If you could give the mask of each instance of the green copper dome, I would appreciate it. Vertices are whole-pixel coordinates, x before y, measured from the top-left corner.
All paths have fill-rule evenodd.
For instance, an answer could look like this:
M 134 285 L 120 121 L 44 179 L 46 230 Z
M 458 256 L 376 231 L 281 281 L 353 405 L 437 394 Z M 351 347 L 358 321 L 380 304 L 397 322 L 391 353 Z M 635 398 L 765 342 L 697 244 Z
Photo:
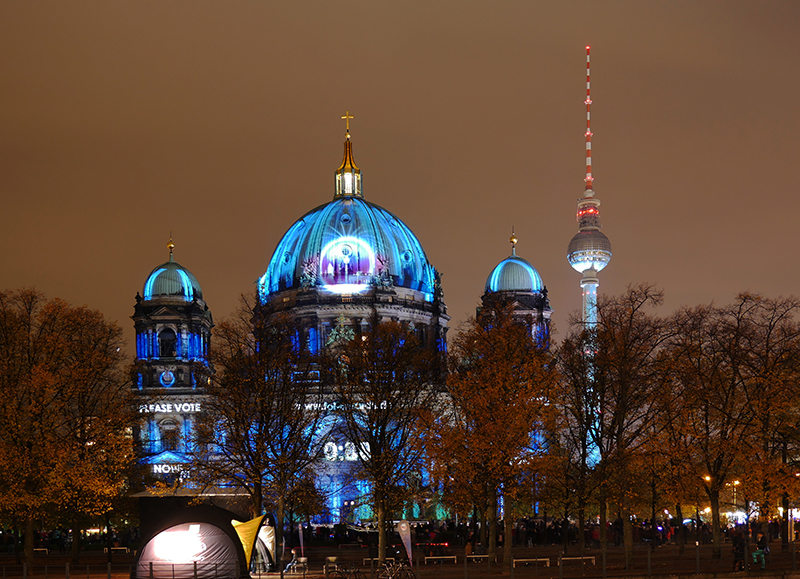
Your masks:
M 199 283 L 193 274 L 174 260 L 171 252 L 169 261 L 157 267 L 150 273 L 144 286 L 144 300 L 149 300 L 161 297 L 179 297 L 188 302 L 204 297 Z
M 540 275 L 530 263 L 516 255 L 512 255 L 505 259 L 499 264 L 494 269 L 488 277 L 486 283 L 485 290 L 493 292 L 504 291 L 520 291 L 531 292 L 542 291 L 543 285 Z

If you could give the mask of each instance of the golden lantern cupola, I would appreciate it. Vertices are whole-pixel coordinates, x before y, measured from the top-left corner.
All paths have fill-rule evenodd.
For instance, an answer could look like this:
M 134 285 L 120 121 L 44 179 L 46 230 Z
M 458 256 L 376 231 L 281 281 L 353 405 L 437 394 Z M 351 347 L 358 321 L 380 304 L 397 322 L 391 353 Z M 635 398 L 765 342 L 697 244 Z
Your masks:
M 335 173 L 335 198 L 346 196 L 353 196 L 363 198 L 361 178 L 361 171 L 356 165 L 353 159 L 351 138 L 349 130 L 349 120 L 353 118 L 346 110 L 346 114 L 340 118 L 346 121 L 346 136 L 344 146 L 344 155 L 342 163 Z

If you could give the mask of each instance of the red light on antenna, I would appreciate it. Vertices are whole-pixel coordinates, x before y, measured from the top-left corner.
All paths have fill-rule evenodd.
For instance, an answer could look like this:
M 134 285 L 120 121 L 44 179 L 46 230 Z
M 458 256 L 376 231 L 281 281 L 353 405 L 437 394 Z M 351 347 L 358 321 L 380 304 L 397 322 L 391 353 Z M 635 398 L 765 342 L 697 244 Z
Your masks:
M 590 45 L 588 45 L 585 47 L 587 51 L 590 50 Z

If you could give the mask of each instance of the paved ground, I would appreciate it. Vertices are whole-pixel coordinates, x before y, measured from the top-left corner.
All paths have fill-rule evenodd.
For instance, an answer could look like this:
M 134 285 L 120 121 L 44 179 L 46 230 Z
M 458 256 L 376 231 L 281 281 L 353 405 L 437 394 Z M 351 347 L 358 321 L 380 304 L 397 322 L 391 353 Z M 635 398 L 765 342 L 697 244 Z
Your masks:
M 610 547 L 606 561 L 606 575 L 610 577 L 639 577 L 651 575 L 693 575 L 699 569 L 702 574 L 745 576 L 743 572 L 732 575 L 733 562 L 731 546 L 723 546 L 722 559 L 713 560 L 710 545 L 687 547 L 681 555 L 677 546 L 667 545 L 651 551 L 645 544 L 635 549 L 632 569 L 625 569 L 623 548 Z M 587 550 L 582 556 L 595 558 L 593 565 L 591 559 L 565 559 L 580 555 L 575 547 L 564 555 L 563 567 L 558 566 L 560 547 L 514 548 L 514 559 L 547 559 L 551 566 L 544 566 L 543 561 L 513 569 L 513 579 L 556 579 L 599 578 L 603 576 L 602 555 L 598 550 Z M 85 554 L 80 565 L 71 565 L 67 568 L 68 558 L 57 554 L 38 555 L 34 564 L 27 567 L 27 577 L 41 579 L 100 579 L 110 576 L 105 554 Z M 490 568 L 485 561 L 464 563 L 463 549 L 454 549 L 449 552 L 457 557 L 457 563 L 448 562 L 424 564 L 422 557 L 414 563 L 419 579 L 478 579 L 512 575 L 499 565 Z M 326 557 L 337 557 L 337 562 L 346 565 L 358 565 L 369 579 L 371 574 L 369 564 L 364 565 L 364 559 L 368 557 L 366 548 L 309 547 L 304 554 L 310 559 L 306 577 L 324 577 L 323 568 Z M 751 575 L 787 575 L 800 567 L 800 552 L 793 553 L 791 548 L 782 553 L 780 544 L 773 544 L 765 572 L 759 569 L 747 572 Z M 133 555 L 114 553 L 110 573 L 111 579 L 125 579 L 129 578 Z M 0 556 L 0 573 L 2 577 L 22 577 L 22 567 L 15 564 L 13 557 Z M 269 573 L 262 577 L 279 577 L 281 573 Z
M 702 574 L 729 575 L 733 569 L 733 556 L 730 546 L 723 546 L 722 560 L 712 560 L 711 546 L 687 547 L 682 554 L 677 546 L 667 545 L 651 551 L 645 544 L 635 549 L 633 565 L 629 570 L 625 568 L 623 548 L 611 547 L 606 557 L 606 575 L 610 577 L 638 577 L 651 575 L 693 575 L 699 570 Z M 560 547 L 515 548 L 513 552 L 514 559 L 547 559 L 550 564 L 548 568 L 542 561 L 513 569 L 514 578 L 547 579 L 594 577 L 603 577 L 602 553 L 598 550 L 588 550 L 581 555 L 575 546 L 563 556 L 562 567 L 558 566 L 559 556 L 562 552 Z M 489 568 L 485 561 L 464 563 L 463 550 L 453 550 L 449 552 L 457 556 L 457 563 L 447 562 L 426 565 L 421 556 L 414 566 L 420 579 L 445 578 L 449 579 L 493 577 L 512 574 L 503 571 L 502 564 Z M 336 556 L 339 563 L 360 565 L 365 574 L 370 578 L 370 567 L 363 565 L 363 559 L 367 557 L 366 549 L 359 550 L 324 548 L 313 548 L 306 551 L 309 561 L 309 574 L 320 575 L 325 557 Z M 793 568 L 800 568 L 800 553 L 796 553 L 794 564 L 791 550 L 782 554 L 780 544 L 774 544 L 764 572 L 759 569 L 746 574 L 772 575 L 779 571 L 781 575 L 792 573 Z M 567 559 L 580 556 L 587 557 L 582 559 Z M 588 557 L 594 557 L 594 563 Z

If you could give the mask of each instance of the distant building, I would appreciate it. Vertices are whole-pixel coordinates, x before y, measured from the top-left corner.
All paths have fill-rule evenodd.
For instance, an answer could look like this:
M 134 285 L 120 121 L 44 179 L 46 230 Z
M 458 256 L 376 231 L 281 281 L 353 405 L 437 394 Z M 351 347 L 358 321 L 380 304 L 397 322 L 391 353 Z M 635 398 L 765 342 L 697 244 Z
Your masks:
M 265 273 L 257 280 L 257 316 L 268 323 L 272 317 L 289 315 L 300 327 L 294 338 L 296 346 L 315 354 L 339 338 L 348 338 L 367 331 L 372 320 L 405 322 L 416 332 L 423 347 L 445 358 L 449 317 L 443 296 L 440 274 L 429 261 L 420 241 L 400 217 L 364 199 L 362 173 L 354 161 L 348 116 L 342 164 L 335 170 L 333 198 L 303 215 L 289 227 L 275 248 Z M 168 261 L 154 268 L 146 279 L 141 294 L 137 294 L 133 318 L 136 334 L 136 391 L 139 396 L 141 421 L 135 430 L 141 453 L 141 461 L 154 477 L 173 481 L 191 461 L 193 430 L 205 400 L 207 373 L 197 371 L 207 365 L 213 320 L 197 279 L 174 259 L 171 239 Z M 328 498 L 329 522 L 369 517 L 371 513 L 362 499 L 370 490 L 356 475 L 358 441 L 346 440 L 334 394 L 327 391 L 326 398 L 333 408 L 323 421 L 319 436 L 327 439 L 317 471 L 317 482 Z M 536 268 L 516 253 L 516 237 L 511 235 L 512 252 L 493 269 L 486 281 L 483 302 L 496 294 L 512 300 L 516 313 L 529 324 L 532 337 L 545 346 L 549 343 L 551 310 L 546 289 Z M 319 387 L 311 379 L 308 388 Z

